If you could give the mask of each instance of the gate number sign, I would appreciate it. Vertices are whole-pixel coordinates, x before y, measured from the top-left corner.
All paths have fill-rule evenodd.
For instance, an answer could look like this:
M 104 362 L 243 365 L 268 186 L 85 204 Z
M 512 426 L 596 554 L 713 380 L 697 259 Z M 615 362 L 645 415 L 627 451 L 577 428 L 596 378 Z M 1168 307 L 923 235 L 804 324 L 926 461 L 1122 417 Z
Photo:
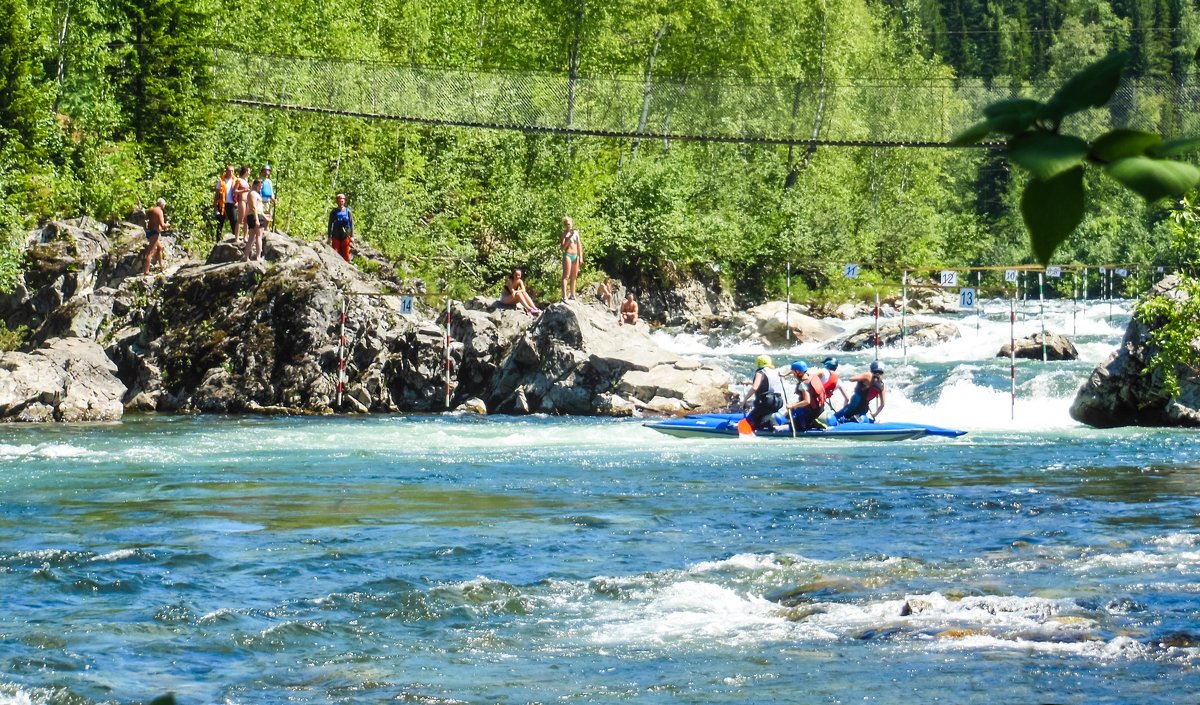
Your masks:
M 943 270 L 940 275 L 940 285 L 946 287 L 952 287 L 957 286 L 958 272 L 950 270 Z
M 413 313 L 413 296 L 403 296 L 400 300 L 400 313 L 403 315 L 409 315 Z
M 844 278 L 857 278 L 859 271 L 859 265 L 855 264 L 846 264 L 844 267 Z
M 962 287 L 959 291 L 959 305 L 961 309 L 974 309 L 976 302 L 976 289 L 974 288 Z
M 1061 278 L 1062 274 L 1061 267 L 1055 266 L 1048 266 L 1045 271 L 1046 276 L 1052 278 Z
M 1018 274 L 1017 270 L 1006 270 L 1005 272 L 1004 281 L 1007 282 L 1014 283 L 1018 281 Z

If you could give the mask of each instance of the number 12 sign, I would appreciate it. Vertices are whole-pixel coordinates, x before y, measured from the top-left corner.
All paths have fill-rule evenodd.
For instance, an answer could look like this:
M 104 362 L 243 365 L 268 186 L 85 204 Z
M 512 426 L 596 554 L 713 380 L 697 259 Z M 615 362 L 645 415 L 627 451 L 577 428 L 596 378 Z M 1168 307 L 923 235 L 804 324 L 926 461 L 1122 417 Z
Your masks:
M 958 285 L 958 272 L 951 270 L 943 270 L 940 274 L 940 285 L 946 287 L 953 287 Z

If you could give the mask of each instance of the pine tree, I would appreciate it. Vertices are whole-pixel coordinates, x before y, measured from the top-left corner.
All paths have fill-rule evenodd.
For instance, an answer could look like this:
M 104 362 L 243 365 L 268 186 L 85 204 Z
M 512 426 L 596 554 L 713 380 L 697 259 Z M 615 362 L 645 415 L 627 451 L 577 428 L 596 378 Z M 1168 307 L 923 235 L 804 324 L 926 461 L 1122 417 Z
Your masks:
M 112 33 L 122 40 L 111 72 L 129 129 L 148 153 L 170 162 L 186 152 L 190 141 L 212 120 L 211 99 L 216 85 L 209 43 L 212 22 L 197 0 L 115 0 Z

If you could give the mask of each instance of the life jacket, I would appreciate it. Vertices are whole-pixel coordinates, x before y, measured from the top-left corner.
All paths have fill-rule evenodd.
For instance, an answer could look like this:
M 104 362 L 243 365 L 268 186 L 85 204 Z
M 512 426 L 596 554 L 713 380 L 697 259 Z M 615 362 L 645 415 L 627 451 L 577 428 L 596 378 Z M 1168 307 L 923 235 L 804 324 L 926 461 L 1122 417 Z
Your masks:
M 820 409 L 824 407 L 827 396 L 825 388 L 817 375 L 810 373 L 807 379 L 801 382 L 801 384 L 807 384 L 810 389 L 810 401 L 809 408 L 816 409 Z
M 260 192 L 264 200 L 270 200 L 273 196 L 273 185 L 270 179 L 262 179 L 261 191 Z
M 222 209 L 227 205 L 232 205 L 233 201 L 233 185 L 235 177 L 229 179 L 219 178 L 217 190 L 214 198 Z
M 332 232 L 333 236 L 339 239 L 343 239 L 349 236 L 351 228 L 352 221 L 350 212 L 348 208 L 335 208 L 331 215 L 332 225 Z
M 873 374 L 870 382 L 864 382 L 860 381 L 856 383 L 855 394 L 861 396 L 864 402 L 868 402 L 878 397 L 884 388 L 884 382 L 882 378 Z
M 836 372 L 829 371 L 829 374 L 823 386 L 826 398 L 830 398 L 837 388 L 839 383 L 839 378 Z

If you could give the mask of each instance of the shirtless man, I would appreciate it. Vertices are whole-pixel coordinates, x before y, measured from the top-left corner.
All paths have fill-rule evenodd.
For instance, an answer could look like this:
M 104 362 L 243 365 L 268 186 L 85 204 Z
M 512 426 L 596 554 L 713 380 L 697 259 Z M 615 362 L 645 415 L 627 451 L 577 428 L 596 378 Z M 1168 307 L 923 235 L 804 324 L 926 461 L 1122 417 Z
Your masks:
M 639 306 L 634 297 L 633 293 L 629 292 L 621 306 L 620 311 L 620 324 L 623 325 L 627 323 L 631 325 L 636 325 L 638 321 Z
M 260 260 L 262 255 L 262 243 L 263 233 L 267 224 L 267 219 L 264 213 L 264 202 L 261 193 L 261 181 L 256 179 L 247 195 L 247 204 L 246 221 L 248 228 L 248 233 L 243 250 L 242 261 Z
M 144 262 L 143 275 L 149 275 L 152 260 L 157 253 L 160 272 L 164 271 L 164 249 L 160 240 L 161 233 L 170 227 L 165 218 L 164 210 L 166 203 L 165 199 L 159 198 L 154 206 L 147 211 L 146 229 L 147 245 L 143 254 Z

